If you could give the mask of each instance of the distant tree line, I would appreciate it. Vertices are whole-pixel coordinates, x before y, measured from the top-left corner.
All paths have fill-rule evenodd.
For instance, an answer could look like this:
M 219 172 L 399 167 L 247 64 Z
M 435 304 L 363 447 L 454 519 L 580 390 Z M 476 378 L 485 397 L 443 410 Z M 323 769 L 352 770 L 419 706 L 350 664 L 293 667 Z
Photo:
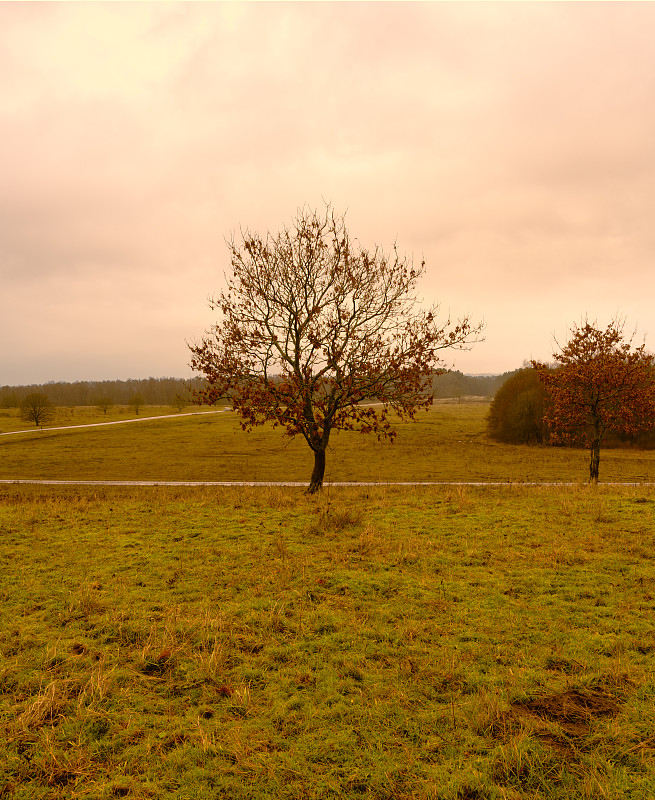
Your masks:
M 481 397 L 488 398 L 493 397 L 499 388 L 513 372 L 505 373 L 501 375 L 466 375 L 458 371 L 451 370 L 434 376 L 432 387 L 436 399 L 447 398 L 462 399 L 466 397 Z
M 206 387 L 206 379 L 198 377 L 188 379 L 151 377 L 146 379 L 132 379 L 124 381 L 98 381 L 52 382 L 22 386 L 0 386 L 0 408 L 19 408 L 28 395 L 37 393 L 45 395 L 54 407 L 96 406 L 105 412 L 114 405 L 131 405 L 136 397 L 141 405 L 169 405 L 182 408 L 190 404 L 193 393 Z M 496 376 L 469 376 L 457 371 L 449 371 L 434 378 L 433 389 L 437 398 L 449 398 L 460 399 L 467 396 L 492 397 L 509 373 Z
M 178 407 L 191 404 L 193 391 L 198 391 L 205 387 L 205 379 L 155 378 L 151 377 L 146 379 L 131 379 L 123 381 L 101 381 L 51 382 L 26 386 L 0 386 L 0 408 L 20 408 L 28 395 L 41 394 L 48 398 L 51 404 L 58 407 L 97 406 L 105 412 L 114 405 L 132 405 L 135 397 L 139 399 L 139 405 L 170 405 Z

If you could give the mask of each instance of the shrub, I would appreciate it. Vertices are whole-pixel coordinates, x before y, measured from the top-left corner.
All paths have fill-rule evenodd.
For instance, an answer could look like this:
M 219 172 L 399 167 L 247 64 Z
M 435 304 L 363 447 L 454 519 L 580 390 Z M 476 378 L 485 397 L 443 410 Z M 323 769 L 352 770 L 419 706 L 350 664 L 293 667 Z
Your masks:
M 514 373 L 498 390 L 491 404 L 487 421 L 489 437 L 499 442 L 517 444 L 542 443 L 547 435 L 544 420 L 544 407 L 546 392 L 533 368 L 523 368 Z

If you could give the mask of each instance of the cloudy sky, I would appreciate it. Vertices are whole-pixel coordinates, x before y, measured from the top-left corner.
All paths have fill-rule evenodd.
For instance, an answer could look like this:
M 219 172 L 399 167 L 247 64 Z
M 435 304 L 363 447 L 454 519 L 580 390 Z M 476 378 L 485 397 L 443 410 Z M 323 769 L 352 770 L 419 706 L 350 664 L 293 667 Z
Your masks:
M 187 342 L 199 338 L 213 320 L 206 298 L 220 289 L 229 263 L 224 239 L 241 226 L 265 232 L 289 223 L 300 206 L 320 207 L 325 199 L 344 212 L 352 235 L 366 244 L 392 245 L 427 262 L 421 295 L 455 317 L 466 314 L 486 322 L 486 340 L 469 352 L 452 354 L 455 367 L 469 373 L 504 372 L 532 357 L 549 358 L 555 337 L 565 339 L 568 327 L 586 315 L 604 324 L 618 313 L 655 350 L 655 4 L 651 3 L 41 3 L 1 2 L 0 11 L 0 384 L 190 375 Z

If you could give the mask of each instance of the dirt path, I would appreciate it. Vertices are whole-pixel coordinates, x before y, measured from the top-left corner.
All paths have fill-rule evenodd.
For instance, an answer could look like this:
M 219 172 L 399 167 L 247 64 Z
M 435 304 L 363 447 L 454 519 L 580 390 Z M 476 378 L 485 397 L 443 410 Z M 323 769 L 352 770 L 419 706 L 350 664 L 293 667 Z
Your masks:
M 0 433 L 0 436 L 12 435 L 30 433 L 44 433 L 52 431 L 69 430 L 123 424 L 181 417 L 209 414 L 217 414 L 232 410 L 229 406 L 218 410 L 199 412 L 191 412 L 144 417 L 140 417 L 129 419 L 77 425 L 53 427 L 41 428 L 34 428 L 23 430 Z
M 126 480 L 75 480 L 21 479 L 0 479 L 0 485 L 17 484 L 91 486 L 128 486 L 200 487 L 204 486 L 213 487 L 306 487 L 308 482 L 279 481 L 168 481 L 146 480 L 142 481 Z M 352 481 L 326 482 L 323 488 L 338 487 L 376 487 L 387 486 L 391 487 L 446 486 L 475 487 L 507 487 L 511 488 L 528 487 L 571 487 L 587 485 L 581 482 L 509 482 L 491 481 L 487 482 L 437 481 L 432 482 Z M 655 486 L 655 483 L 623 482 L 609 482 L 600 484 L 604 487 L 646 487 Z

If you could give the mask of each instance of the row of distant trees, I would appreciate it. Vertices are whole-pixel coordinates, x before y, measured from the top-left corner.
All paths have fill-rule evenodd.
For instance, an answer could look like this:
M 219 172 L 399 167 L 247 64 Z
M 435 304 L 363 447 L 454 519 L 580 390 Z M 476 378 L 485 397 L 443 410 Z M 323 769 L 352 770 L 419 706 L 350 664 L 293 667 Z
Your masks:
M 457 400 L 462 400 L 467 397 L 481 397 L 488 398 L 493 397 L 506 380 L 515 373 L 509 372 L 499 375 L 466 375 L 458 371 L 450 370 L 434 375 L 432 382 L 432 388 L 435 398 L 453 398 Z
M 194 391 L 199 391 L 207 384 L 201 377 L 188 380 L 173 378 L 151 378 L 141 380 L 86 382 L 54 382 L 25 386 L 0 386 L 0 408 L 20 408 L 28 396 L 38 394 L 44 396 L 54 407 L 96 406 L 105 413 L 115 405 L 137 405 L 136 414 L 141 405 L 169 405 L 183 408 L 191 404 Z M 432 387 L 436 397 L 460 400 L 471 396 L 492 397 L 497 390 L 511 373 L 493 376 L 469 376 L 457 371 L 449 371 L 434 377 Z
M 44 395 L 52 405 L 59 407 L 94 406 L 101 408 L 106 413 L 113 405 L 129 405 L 138 400 L 138 405 L 189 405 L 192 401 L 193 392 L 204 387 L 205 381 L 199 377 L 188 380 L 177 378 L 151 378 L 145 379 L 132 379 L 124 381 L 103 381 L 51 382 L 26 386 L 0 386 L 0 408 L 20 408 L 27 397 L 36 394 Z

